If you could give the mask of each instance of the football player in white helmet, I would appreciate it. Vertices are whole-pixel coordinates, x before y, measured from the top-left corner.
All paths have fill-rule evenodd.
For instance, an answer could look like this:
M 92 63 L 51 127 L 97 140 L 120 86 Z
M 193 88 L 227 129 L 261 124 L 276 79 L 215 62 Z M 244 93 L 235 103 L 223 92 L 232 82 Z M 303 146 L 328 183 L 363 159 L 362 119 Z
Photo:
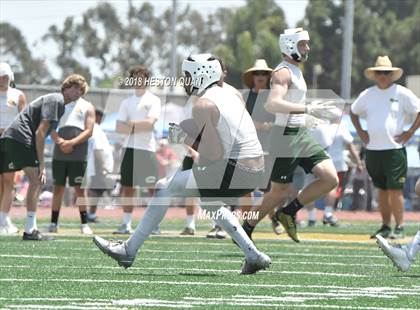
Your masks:
M 265 194 L 262 204 L 253 209 L 260 217 L 256 220 L 245 221 L 242 226 L 250 237 L 256 225 L 272 209 L 283 205 L 288 195 L 293 178 L 293 173 L 298 166 L 304 167 L 305 172 L 314 174 L 317 178 L 302 190 L 293 201 L 283 208 L 277 210 L 274 217 L 280 221 L 287 233 L 295 242 L 299 242 L 295 220 L 296 213 L 305 205 L 323 196 L 337 186 L 338 182 L 337 174 L 332 161 L 317 141 L 311 138 L 306 124 L 307 116 L 316 117 L 332 117 L 330 104 L 321 104 L 305 105 L 306 99 L 307 86 L 299 65 L 308 59 L 309 48 L 309 33 L 301 28 L 287 29 L 280 35 L 279 42 L 281 52 L 284 60 L 273 70 L 271 84 L 271 91 L 265 106 L 268 112 L 275 114 L 275 120 L 272 132 L 269 151 L 274 163 L 271 176 L 271 191 Z
M 222 71 L 219 61 L 210 54 L 198 54 L 189 57 L 183 61 L 182 70 L 185 75 L 185 89 L 188 95 L 195 95 L 199 97 L 193 107 L 192 119 L 183 121 L 179 126 L 175 125 L 169 138 L 172 143 L 184 143 L 192 145 L 200 134 L 200 141 L 197 148 L 199 155 L 198 161 L 195 161 L 192 169 L 177 172 L 173 177 L 159 180 L 156 187 L 156 191 L 134 233 L 126 242 L 111 242 L 96 236 L 93 241 L 103 252 L 117 261 L 119 265 L 127 268 L 131 266 L 139 249 L 155 227 L 163 218 L 168 208 L 170 199 L 174 197 L 196 196 L 200 198 L 202 207 L 232 238 L 239 246 L 245 255 L 245 262 L 242 268 L 242 274 L 250 274 L 269 267 L 271 261 L 269 257 L 258 250 L 241 227 L 238 220 L 225 206 L 230 204 L 232 200 L 254 190 L 260 183 L 264 168 L 263 152 L 256 133 L 252 120 L 241 101 L 235 94 L 217 85 L 222 75 Z M 186 134 L 180 133 L 180 128 L 185 130 Z
M 2 62 L 4 63 L 0 63 L 0 137 L 2 133 L 10 124 L 16 116 L 26 105 L 26 97 L 22 91 L 14 87 L 14 74 L 9 64 Z M 10 234 L 17 233 L 18 229 L 11 221 L 9 217 L 9 213 L 12 203 L 14 191 L 13 192 L 14 182 L 14 173 L 10 173 L 10 178 L 3 178 L 2 173 L 2 165 L 0 165 L 0 234 Z M 0 162 L 3 160 L 0 156 Z

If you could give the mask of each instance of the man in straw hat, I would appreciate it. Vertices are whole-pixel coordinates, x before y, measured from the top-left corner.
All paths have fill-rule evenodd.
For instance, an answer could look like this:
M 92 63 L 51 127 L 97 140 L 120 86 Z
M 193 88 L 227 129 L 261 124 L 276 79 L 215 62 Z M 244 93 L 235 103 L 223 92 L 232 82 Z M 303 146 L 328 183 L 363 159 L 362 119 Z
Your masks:
M 378 235 L 384 238 L 400 238 L 404 237 L 403 222 L 404 202 L 402 190 L 406 179 L 407 167 L 407 158 L 406 151 L 404 146 L 420 125 L 420 107 L 419 100 L 409 89 L 393 83 L 402 76 L 403 72 L 401 68 L 393 67 L 391 61 L 388 56 L 379 56 L 376 60 L 374 67 L 367 68 L 364 73 L 368 79 L 373 81 L 377 84 L 363 91 L 351 106 L 351 118 L 359 136 L 366 147 L 366 164 L 367 170 L 378 190 L 379 209 L 382 217 L 382 227 L 371 236 L 371 239 Z M 403 131 L 405 120 L 412 115 L 417 116 L 408 131 Z M 390 227 L 392 214 L 395 220 L 396 224 L 392 237 Z M 367 129 L 362 128 L 358 117 L 363 117 L 366 121 Z
M 289 195 L 295 169 L 299 166 L 303 167 L 306 173 L 313 173 L 317 178 L 300 192 L 295 199 L 286 206 L 277 210 L 274 216 L 284 227 L 287 233 L 295 242 L 299 242 L 295 220 L 296 214 L 303 206 L 312 202 L 328 193 L 338 185 L 338 177 L 332 161 L 323 149 L 310 135 L 309 131 L 306 127 L 308 118 L 317 119 L 332 115 L 333 106 L 325 103 L 305 105 L 307 88 L 302 72 L 299 65 L 307 60 L 309 49 L 309 33 L 301 28 L 286 29 L 279 39 L 280 48 L 284 59 L 273 71 L 271 82 L 271 91 L 265 106 L 268 112 L 275 114 L 275 119 L 270 141 L 270 155 L 274 161 L 271 177 L 271 191 L 265 194 L 262 204 L 252 211 L 258 211 L 258 219 L 244 222 L 243 227 L 250 237 L 256 225 L 270 210 L 283 205 Z

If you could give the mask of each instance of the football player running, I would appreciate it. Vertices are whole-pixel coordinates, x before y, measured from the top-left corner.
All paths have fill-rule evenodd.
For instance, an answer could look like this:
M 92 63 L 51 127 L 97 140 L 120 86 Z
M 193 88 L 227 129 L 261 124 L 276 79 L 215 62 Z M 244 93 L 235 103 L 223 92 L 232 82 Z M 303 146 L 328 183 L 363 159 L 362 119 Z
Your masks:
M 271 176 L 271 191 L 265 194 L 262 204 L 251 210 L 258 213 L 258 219 L 244 222 L 243 227 L 250 238 L 257 223 L 269 213 L 275 207 L 282 206 L 287 198 L 293 178 L 293 173 L 299 165 L 308 173 L 312 173 L 316 178 L 313 182 L 304 187 L 297 197 L 286 206 L 277 210 L 274 216 L 284 227 L 287 233 L 295 242 L 299 242 L 295 220 L 297 212 L 306 205 L 325 195 L 338 185 L 338 177 L 332 161 L 320 145 L 311 137 L 307 128 L 308 121 L 316 123 L 320 119 L 331 119 L 339 117 L 334 106 L 327 103 L 305 105 L 307 88 L 302 72 L 299 66 L 307 60 L 309 49 L 309 33 L 301 28 L 286 29 L 279 39 L 280 47 L 284 60 L 273 70 L 271 84 L 271 91 L 265 106 L 268 112 L 273 113 L 276 117 L 272 131 L 269 151 L 274 163 Z
M 241 227 L 238 220 L 226 207 L 232 200 L 254 190 L 259 185 L 264 169 L 263 151 L 257 137 L 256 131 L 251 118 L 240 99 L 231 92 L 217 85 L 222 73 L 220 62 L 210 54 L 198 54 L 189 57 L 183 61 L 182 70 L 185 74 L 186 82 L 184 86 L 188 95 L 195 95 L 200 96 L 193 107 L 192 119 L 183 121 L 175 130 L 178 134 L 170 136 L 172 142 L 192 144 L 200 133 L 201 139 L 198 147 L 199 159 L 195 161 L 192 169 L 177 172 L 172 178 L 159 180 L 156 186 L 155 194 L 150 202 L 142 219 L 132 236 L 127 241 L 111 242 L 97 236 L 93 240 L 100 250 L 117 261 L 119 265 L 127 268 L 132 265 L 137 253 L 156 225 L 161 222 L 169 206 L 169 202 L 172 197 L 196 196 L 200 198 L 202 208 L 212 214 L 216 214 L 215 220 L 217 224 L 223 228 L 239 246 L 245 255 L 245 262 L 242 268 L 242 274 L 252 274 L 259 270 L 268 268 L 271 263 L 270 258 L 258 250 Z M 179 128 L 185 128 L 189 135 L 180 131 Z

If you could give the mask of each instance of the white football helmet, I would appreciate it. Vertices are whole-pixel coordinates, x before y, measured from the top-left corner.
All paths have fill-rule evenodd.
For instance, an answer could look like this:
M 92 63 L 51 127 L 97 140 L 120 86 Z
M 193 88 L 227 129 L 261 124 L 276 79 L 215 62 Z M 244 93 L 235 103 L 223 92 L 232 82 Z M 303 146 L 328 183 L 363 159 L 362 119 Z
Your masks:
M 299 62 L 307 60 L 307 55 L 302 55 L 299 51 L 298 46 L 298 42 L 305 40 L 310 40 L 308 32 L 300 28 L 294 28 L 290 29 L 286 29 L 283 34 L 280 34 L 279 41 L 280 49 L 282 53 L 286 55 Z
M 188 72 L 192 79 L 189 85 L 188 93 L 191 94 L 194 88 L 198 89 L 197 90 L 197 95 L 199 95 L 207 88 L 211 85 L 218 82 L 222 76 L 222 69 L 219 60 L 210 54 L 194 54 L 196 55 L 191 55 L 183 61 L 182 68 L 183 73 Z
M 9 83 L 12 83 L 14 80 L 14 75 L 12 70 L 9 64 L 5 63 L 6 62 L 1 62 L 0 65 L 0 76 L 7 75 L 9 78 Z

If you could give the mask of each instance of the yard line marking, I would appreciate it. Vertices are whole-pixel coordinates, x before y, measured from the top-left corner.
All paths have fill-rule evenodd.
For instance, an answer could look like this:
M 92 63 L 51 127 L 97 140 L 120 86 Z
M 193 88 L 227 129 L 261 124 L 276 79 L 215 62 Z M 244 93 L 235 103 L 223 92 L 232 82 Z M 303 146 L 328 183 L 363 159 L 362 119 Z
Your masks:
M 201 272 L 224 273 L 237 273 L 240 271 L 237 269 L 220 269 L 198 268 L 169 267 L 131 267 L 130 270 L 161 270 L 165 271 L 170 270 L 176 271 L 191 272 Z M 261 273 L 278 274 L 312 275 L 316 276 L 320 275 L 327 276 L 350 277 L 364 278 L 371 276 L 366 275 L 347 273 L 334 273 L 322 272 L 300 271 L 281 271 L 265 270 Z M 39 266 L 38 269 L 45 267 L 45 269 L 73 269 L 77 270 L 79 269 L 83 270 L 90 269 L 99 269 L 118 270 L 122 270 L 122 267 L 102 266 L 84 267 L 62 266 Z

